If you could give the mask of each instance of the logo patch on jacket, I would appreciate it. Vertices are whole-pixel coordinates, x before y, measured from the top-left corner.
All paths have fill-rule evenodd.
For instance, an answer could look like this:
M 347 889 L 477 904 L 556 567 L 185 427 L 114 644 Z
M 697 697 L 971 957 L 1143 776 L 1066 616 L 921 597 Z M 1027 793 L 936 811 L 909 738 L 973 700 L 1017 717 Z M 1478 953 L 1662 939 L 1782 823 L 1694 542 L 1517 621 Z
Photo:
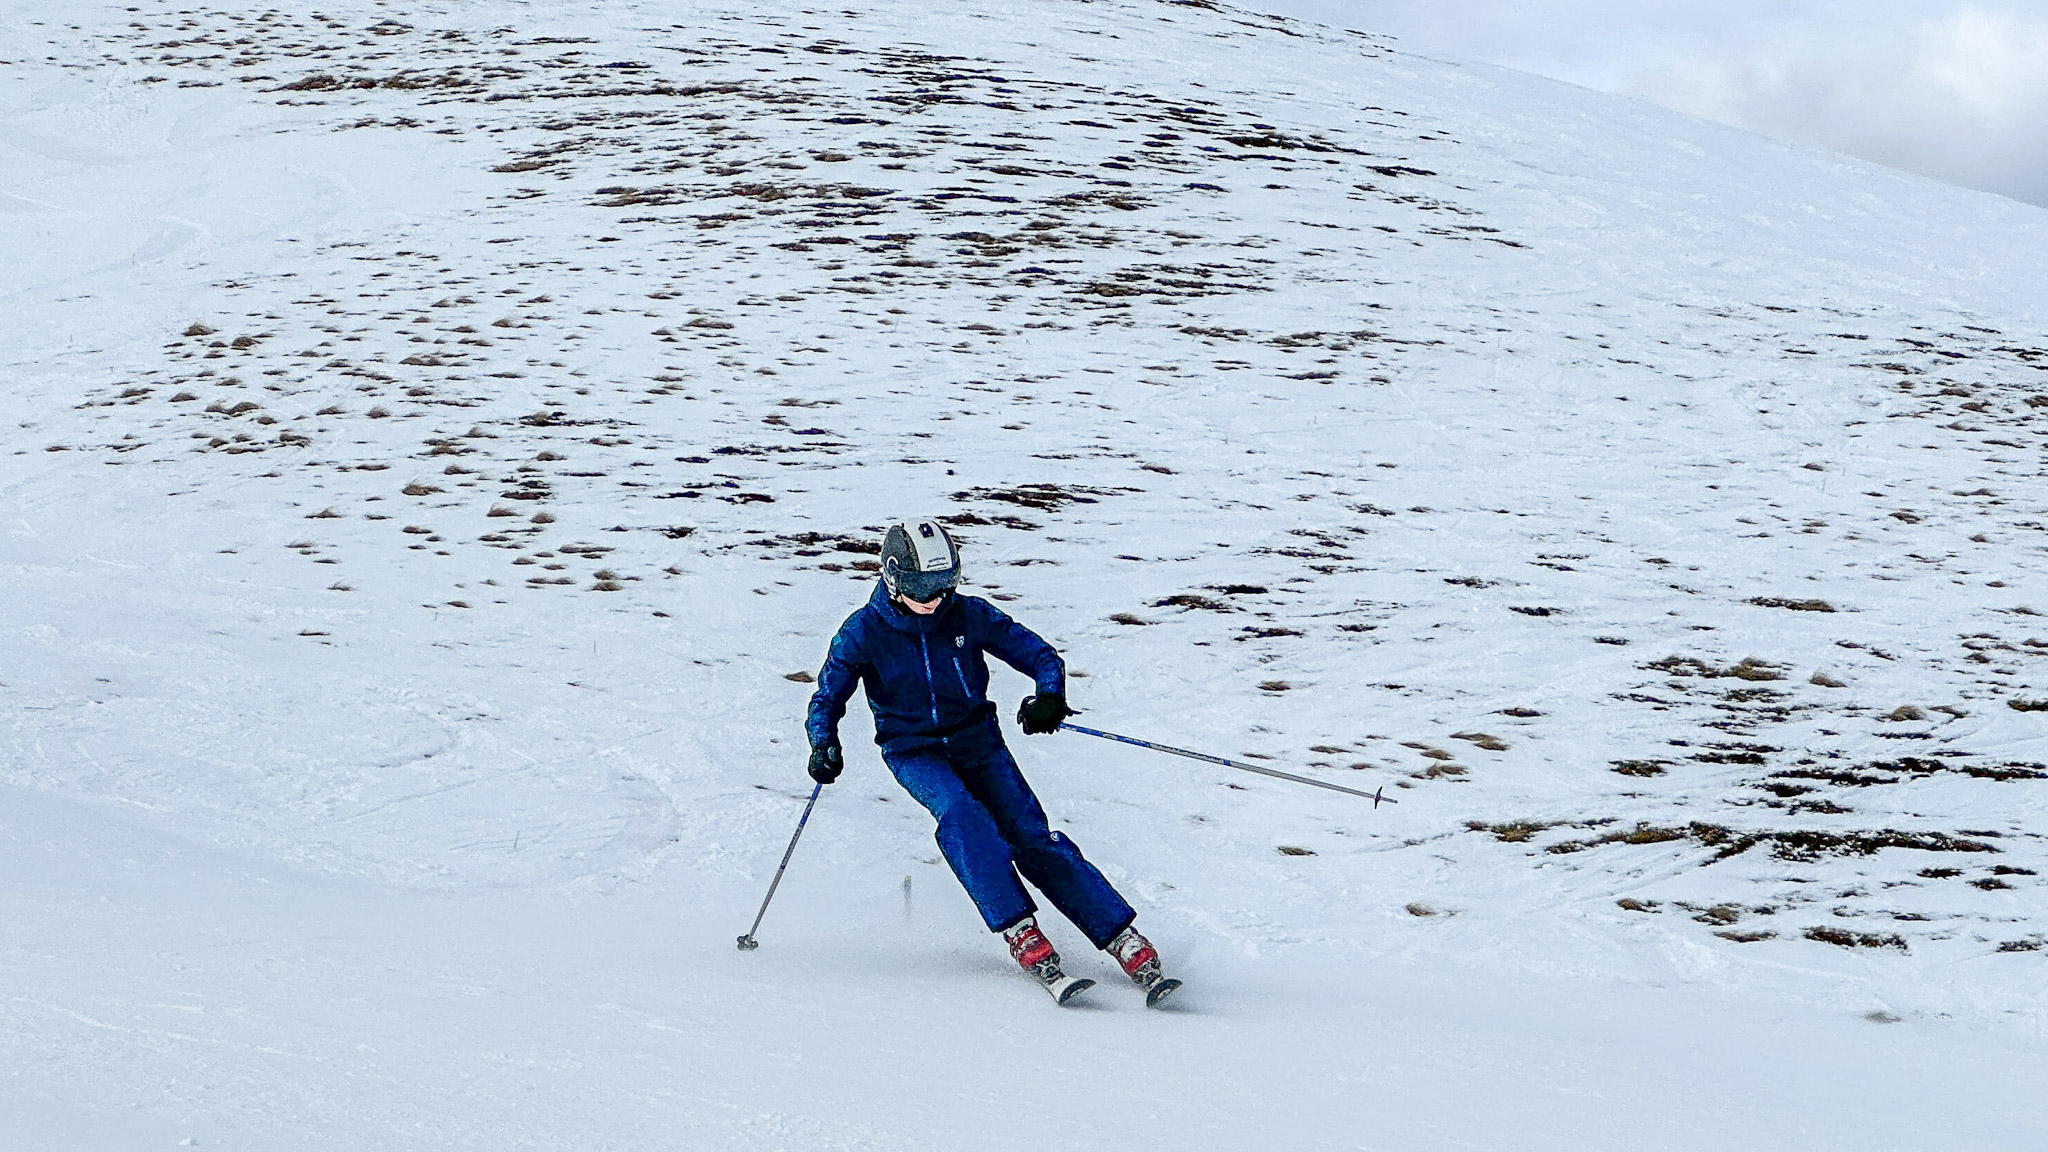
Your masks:
M 956 648 L 964 648 L 965 638 L 964 636 L 956 636 L 954 640 Z

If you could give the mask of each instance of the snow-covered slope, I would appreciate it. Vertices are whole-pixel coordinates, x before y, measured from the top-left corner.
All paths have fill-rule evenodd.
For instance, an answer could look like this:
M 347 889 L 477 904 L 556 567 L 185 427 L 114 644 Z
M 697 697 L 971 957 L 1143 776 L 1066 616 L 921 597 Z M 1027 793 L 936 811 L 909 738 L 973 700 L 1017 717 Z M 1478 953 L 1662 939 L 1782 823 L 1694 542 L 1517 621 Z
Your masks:
M 19 6 L 0 19 L 0 363 L 13 422 L 2 457 L 6 639 L 0 1099 L 40 1147 L 648 1147 L 1249 1147 L 2025 1147 L 2041 1140 L 2045 676 L 2042 454 L 2048 423 L 2048 214 L 1517 74 L 1412 57 L 1388 42 L 1197 3 L 546 4 L 343 0 L 318 14 L 93 3 Z M 1063 647 L 1090 722 L 1398 795 L 1388 808 L 1065 735 L 1014 742 L 1052 811 L 1127 892 L 1190 989 L 1171 1015 L 1104 988 L 1093 1013 L 1058 1014 L 1007 965 L 935 858 L 927 822 L 868 753 L 826 794 L 754 955 L 733 950 L 800 807 L 804 680 L 870 578 L 875 527 L 932 512 L 960 525 L 974 583 Z

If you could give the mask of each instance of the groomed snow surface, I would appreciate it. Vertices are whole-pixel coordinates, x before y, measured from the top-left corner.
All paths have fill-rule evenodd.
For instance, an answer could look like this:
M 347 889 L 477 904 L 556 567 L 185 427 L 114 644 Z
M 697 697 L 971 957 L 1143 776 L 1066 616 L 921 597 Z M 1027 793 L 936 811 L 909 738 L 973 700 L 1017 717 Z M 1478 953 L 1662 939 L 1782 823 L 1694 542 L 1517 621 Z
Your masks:
M 1420 57 L 1389 41 L 1186 0 L 875 0 L 857 5 L 344 1 L 295 11 L 79 0 L 0 13 L 0 354 L 9 432 L 1 459 L 0 1149 L 428 1149 L 2035 1149 L 2045 1143 L 2048 525 L 2048 214 L 1513 73 Z M 1056 916 L 1047 928 L 1095 992 L 1063 1011 L 1014 970 L 935 854 L 929 825 L 848 724 L 849 773 L 824 795 L 753 953 L 736 950 L 803 804 L 801 712 L 827 638 L 866 592 L 882 523 L 930 513 L 958 526 L 972 582 L 1066 652 L 1085 723 L 1390 794 L 1386 806 L 1067 734 L 1011 741 L 1055 818 L 1133 901 L 1185 990 L 1156 1013 Z

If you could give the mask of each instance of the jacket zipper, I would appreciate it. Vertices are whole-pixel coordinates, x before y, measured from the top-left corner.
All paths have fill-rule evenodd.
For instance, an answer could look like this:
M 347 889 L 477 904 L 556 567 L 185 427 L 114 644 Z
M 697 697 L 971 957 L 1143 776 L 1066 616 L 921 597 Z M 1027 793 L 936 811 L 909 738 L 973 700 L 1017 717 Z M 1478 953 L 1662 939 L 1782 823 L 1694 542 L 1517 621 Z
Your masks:
M 920 643 L 927 679 L 932 723 L 936 726 L 939 722 L 939 714 L 936 690 L 936 684 L 930 663 L 928 638 L 920 634 Z
M 971 701 L 974 695 L 969 687 L 964 675 L 964 670 L 957 655 L 952 660 L 956 675 L 965 697 Z

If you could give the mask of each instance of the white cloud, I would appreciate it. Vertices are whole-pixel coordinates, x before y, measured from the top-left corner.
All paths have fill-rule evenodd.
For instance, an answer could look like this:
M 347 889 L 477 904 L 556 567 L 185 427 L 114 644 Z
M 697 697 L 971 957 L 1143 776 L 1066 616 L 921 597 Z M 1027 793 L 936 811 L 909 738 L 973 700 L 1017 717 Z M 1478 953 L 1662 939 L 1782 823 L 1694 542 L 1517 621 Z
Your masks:
M 1935 33 L 1935 43 L 1918 70 L 1925 80 L 1963 100 L 1973 112 L 1983 115 L 2008 115 L 2038 101 L 2048 88 L 2048 13 L 2027 19 L 2008 12 L 1998 12 L 1971 6 L 1941 22 Z
M 1413 46 L 1524 69 L 1607 90 L 1636 94 L 1687 112 L 1805 144 L 1831 148 L 1950 181 L 2048 205 L 2048 0 L 1534 0 L 1238 0 L 1266 10 L 1402 36 Z

